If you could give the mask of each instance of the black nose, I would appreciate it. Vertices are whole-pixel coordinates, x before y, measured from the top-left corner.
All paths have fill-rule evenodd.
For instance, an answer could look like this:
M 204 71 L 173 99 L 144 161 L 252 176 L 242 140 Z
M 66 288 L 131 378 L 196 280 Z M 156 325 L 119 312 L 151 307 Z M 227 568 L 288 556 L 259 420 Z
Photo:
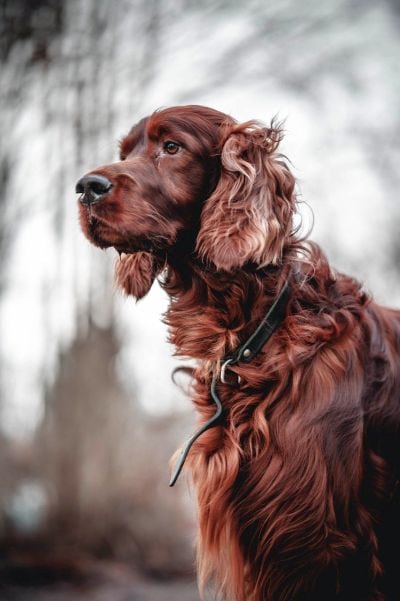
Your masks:
M 79 200 L 83 204 L 89 205 L 98 201 L 112 188 L 112 183 L 104 176 L 92 174 L 83 177 L 76 183 L 76 192 L 82 195 Z

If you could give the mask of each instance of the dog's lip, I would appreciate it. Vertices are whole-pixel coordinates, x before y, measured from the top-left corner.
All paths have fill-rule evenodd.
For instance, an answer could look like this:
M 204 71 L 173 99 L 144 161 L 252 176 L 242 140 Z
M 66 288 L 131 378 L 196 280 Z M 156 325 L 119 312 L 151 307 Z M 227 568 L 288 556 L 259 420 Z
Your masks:
M 134 254 L 138 252 L 149 252 L 153 254 L 157 254 L 156 250 L 149 239 L 148 243 L 144 242 L 139 243 L 129 242 L 122 244 L 112 244 L 113 248 L 117 251 L 120 256 L 125 255 Z
M 119 245 L 114 244 L 113 247 L 120 256 L 132 254 L 137 253 L 135 252 L 139 252 L 144 249 L 142 249 L 138 247 L 134 247 L 129 245 Z
M 155 244 L 151 238 L 144 238 L 136 239 L 118 240 L 121 236 L 121 231 L 114 225 L 96 214 L 95 207 L 90 206 L 88 207 L 82 207 L 86 213 L 86 218 L 91 239 L 97 244 L 104 248 L 114 248 L 120 256 L 125 255 L 134 254 L 138 252 L 148 252 L 152 254 L 161 256 L 166 250 L 159 245 Z

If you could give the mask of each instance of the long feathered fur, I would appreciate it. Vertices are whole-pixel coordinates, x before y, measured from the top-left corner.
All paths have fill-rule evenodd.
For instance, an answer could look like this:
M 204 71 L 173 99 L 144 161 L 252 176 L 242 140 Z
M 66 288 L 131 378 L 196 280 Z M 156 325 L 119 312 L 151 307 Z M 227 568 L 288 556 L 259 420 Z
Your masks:
M 393 509 L 393 491 L 400 474 L 400 313 L 377 305 L 356 280 L 333 271 L 319 246 L 301 239 L 292 224 L 296 209 L 295 182 L 285 159 L 277 153 L 283 130 L 274 123 L 267 129 L 254 122 L 239 124 L 224 114 L 202 107 L 178 107 L 158 112 L 132 130 L 122 144 L 122 162 L 95 170 L 112 181 L 115 188 L 90 215 L 86 207 L 81 207 L 81 223 L 88 238 L 101 246 L 112 245 L 127 252 L 117 270 L 118 281 L 128 294 L 143 297 L 157 275 L 171 300 L 165 319 L 178 354 L 198 360 L 194 376 L 194 402 L 202 425 L 215 411 L 210 398 L 210 380 L 223 358 L 255 331 L 288 276 L 292 294 L 283 323 L 252 362 L 232 367 L 242 382 L 218 385 L 225 413 L 220 424 L 203 434 L 193 446 L 188 461 L 198 496 L 199 531 L 198 567 L 201 589 L 213 581 L 224 600 L 235 601 L 395 601 L 400 595 L 395 546 L 400 529 L 398 511 Z M 161 219 L 138 225 L 140 203 L 147 203 Z M 140 184 L 121 187 L 117 181 L 126 173 Z M 177 159 L 167 155 L 169 139 L 178 141 Z

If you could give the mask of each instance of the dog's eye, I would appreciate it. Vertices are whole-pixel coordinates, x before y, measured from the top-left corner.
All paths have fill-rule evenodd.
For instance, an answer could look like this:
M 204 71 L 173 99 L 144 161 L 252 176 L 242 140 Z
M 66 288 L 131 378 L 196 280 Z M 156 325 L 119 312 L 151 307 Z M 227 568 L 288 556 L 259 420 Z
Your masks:
M 164 142 L 163 147 L 164 151 L 172 155 L 177 153 L 181 147 L 179 143 L 169 140 L 168 140 Z

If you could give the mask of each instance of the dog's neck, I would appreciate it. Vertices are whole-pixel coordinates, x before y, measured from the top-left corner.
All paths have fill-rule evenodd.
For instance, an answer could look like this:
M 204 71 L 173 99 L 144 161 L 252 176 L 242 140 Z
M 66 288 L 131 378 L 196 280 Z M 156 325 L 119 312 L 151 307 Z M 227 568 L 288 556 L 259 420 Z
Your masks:
M 278 266 L 268 266 L 262 269 L 249 267 L 233 273 L 217 272 L 196 263 L 169 263 L 166 277 L 162 285 L 172 300 L 164 318 L 170 330 L 170 342 L 175 345 L 178 355 L 202 360 L 214 363 L 219 361 L 227 354 L 233 350 L 251 334 L 274 301 L 290 270 L 290 266 L 286 261 Z

